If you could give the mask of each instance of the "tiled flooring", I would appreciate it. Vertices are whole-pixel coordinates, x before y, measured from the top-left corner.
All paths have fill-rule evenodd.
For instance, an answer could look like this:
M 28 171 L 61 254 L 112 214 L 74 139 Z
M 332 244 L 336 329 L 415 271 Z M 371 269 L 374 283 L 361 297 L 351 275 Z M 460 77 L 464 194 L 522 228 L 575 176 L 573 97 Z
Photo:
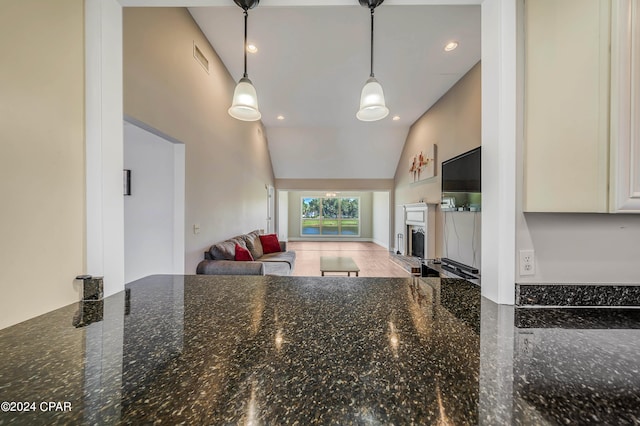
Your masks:
M 406 277 L 410 275 L 407 271 L 391 261 L 388 250 L 374 243 L 366 242 L 328 242 L 324 241 L 310 242 L 287 242 L 287 249 L 296 252 L 296 263 L 293 276 L 320 276 L 320 256 L 344 256 L 351 257 L 360 269 L 359 277 Z M 347 275 L 345 274 L 333 274 L 327 273 L 327 275 Z

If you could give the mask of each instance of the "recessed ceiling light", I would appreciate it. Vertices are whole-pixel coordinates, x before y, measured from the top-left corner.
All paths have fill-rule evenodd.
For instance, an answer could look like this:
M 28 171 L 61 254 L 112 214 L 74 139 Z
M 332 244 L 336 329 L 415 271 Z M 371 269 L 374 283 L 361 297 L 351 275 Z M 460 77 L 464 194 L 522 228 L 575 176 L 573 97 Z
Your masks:
M 282 115 L 278 115 L 276 118 L 279 120 L 283 120 L 286 118 Z
M 444 48 L 444 50 L 447 52 L 455 50 L 458 46 L 458 42 L 454 41 L 450 41 Z
M 247 51 L 251 53 L 255 53 L 259 50 L 258 49 L 254 44 L 248 44 L 247 47 Z
M 392 118 L 393 121 L 397 121 L 400 120 L 400 116 L 396 115 Z

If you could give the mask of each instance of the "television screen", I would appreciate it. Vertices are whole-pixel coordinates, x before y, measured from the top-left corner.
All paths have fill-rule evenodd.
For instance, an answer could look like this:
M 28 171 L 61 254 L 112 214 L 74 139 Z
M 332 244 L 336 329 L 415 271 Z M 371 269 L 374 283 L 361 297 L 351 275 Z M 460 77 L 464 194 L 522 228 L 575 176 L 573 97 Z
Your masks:
M 446 161 L 442 162 L 442 192 L 481 192 L 481 148 L 479 147 L 474 149 Z

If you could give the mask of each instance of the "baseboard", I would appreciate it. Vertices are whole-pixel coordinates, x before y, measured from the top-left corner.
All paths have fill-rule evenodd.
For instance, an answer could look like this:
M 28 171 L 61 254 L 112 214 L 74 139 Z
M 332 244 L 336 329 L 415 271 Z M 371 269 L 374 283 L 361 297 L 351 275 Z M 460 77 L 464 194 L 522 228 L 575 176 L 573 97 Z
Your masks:
M 390 249 L 389 245 L 375 239 L 372 239 L 371 242 L 375 243 L 375 244 L 384 248 L 387 250 L 391 250 Z
M 293 237 L 289 236 L 287 241 L 294 242 L 304 242 L 321 241 L 344 242 L 375 242 L 373 239 L 364 237 L 339 237 L 331 236 L 297 237 Z

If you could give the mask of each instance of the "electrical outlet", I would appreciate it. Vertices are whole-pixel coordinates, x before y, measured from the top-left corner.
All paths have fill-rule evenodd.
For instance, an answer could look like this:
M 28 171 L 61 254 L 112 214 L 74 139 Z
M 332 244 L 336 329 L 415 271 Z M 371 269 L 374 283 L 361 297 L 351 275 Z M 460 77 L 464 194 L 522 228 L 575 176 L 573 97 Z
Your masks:
M 535 275 L 535 255 L 534 250 L 520 250 L 519 269 L 519 275 L 522 276 Z
M 532 332 L 519 332 L 517 335 L 517 345 L 520 358 L 518 361 L 523 361 L 525 362 L 529 360 L 533 357 L 535 350 L 538 345 L 538 339 L 536 335 Z

